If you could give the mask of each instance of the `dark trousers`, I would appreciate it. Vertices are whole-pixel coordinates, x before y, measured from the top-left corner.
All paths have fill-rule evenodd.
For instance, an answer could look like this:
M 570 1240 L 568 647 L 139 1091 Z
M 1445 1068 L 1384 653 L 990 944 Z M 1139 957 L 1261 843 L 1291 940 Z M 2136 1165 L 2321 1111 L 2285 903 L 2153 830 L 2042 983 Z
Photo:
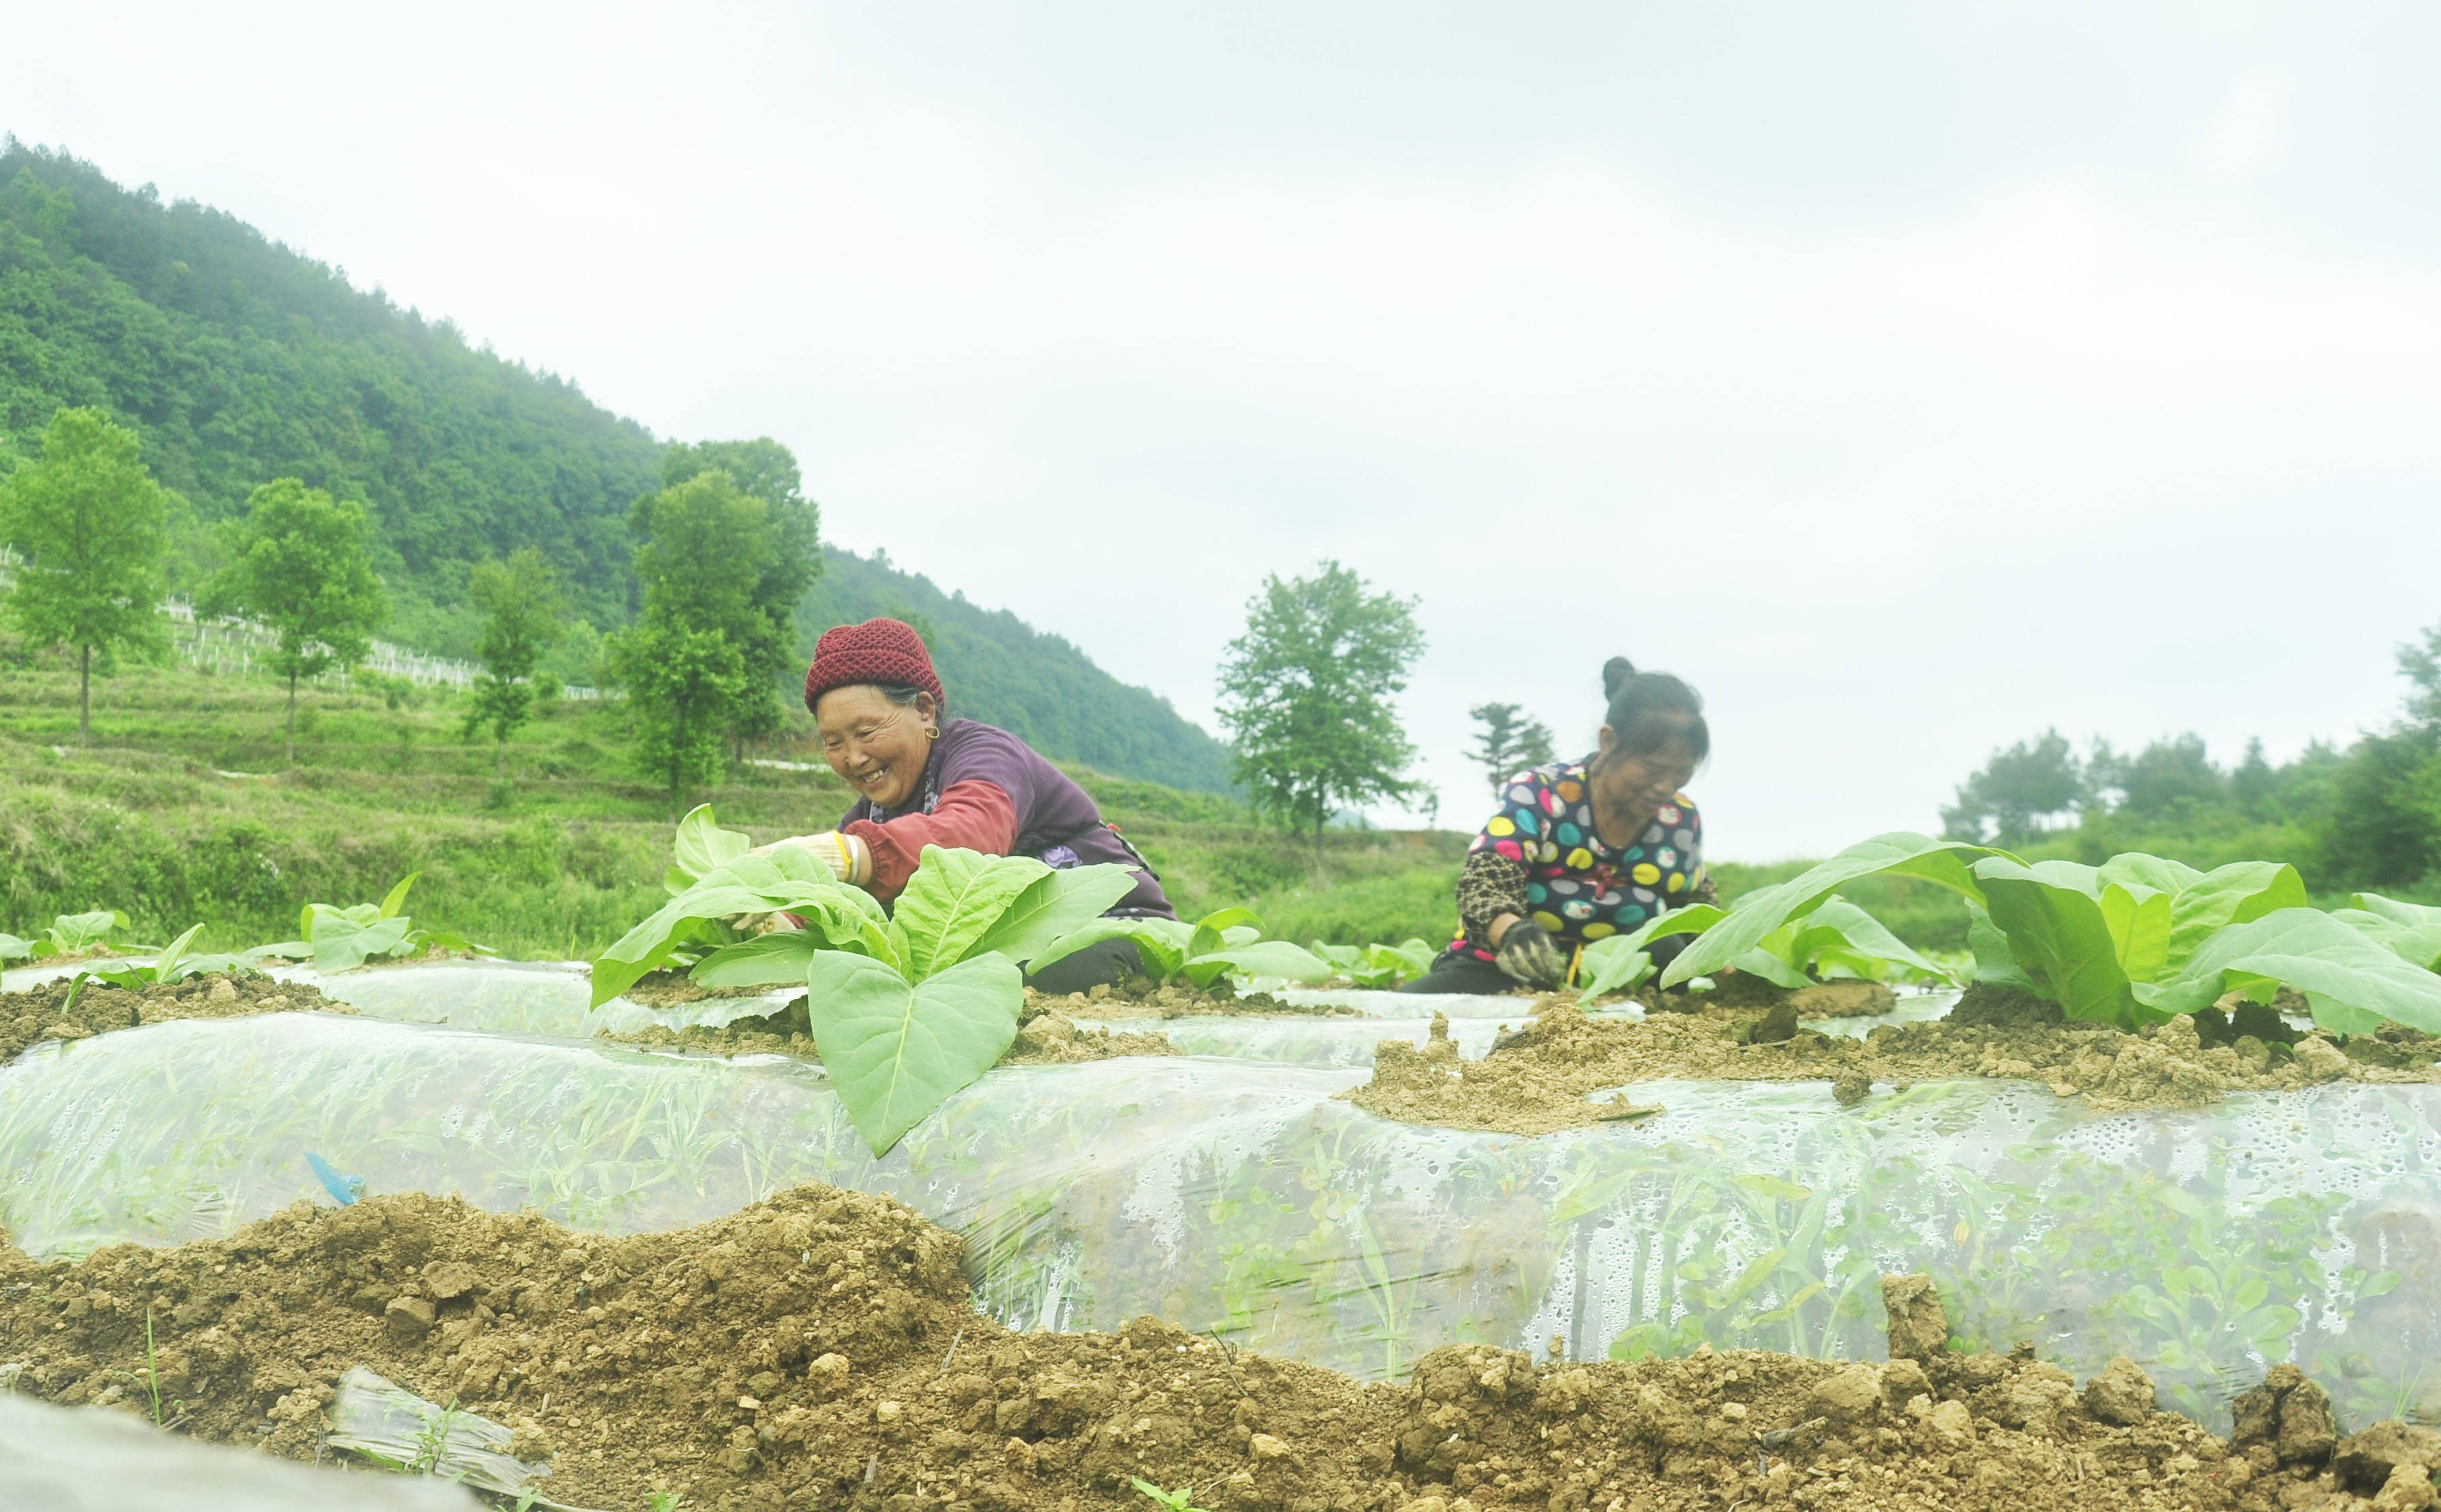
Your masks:
M 1142 959 L 1133 942 L 1123 938 L 1102 941 L 1071 954 L 1026 977 L 1026 984 L 1044 994 L 1056 996 L 1089 991 L 1094 985 L 1117 984 L 1129 977 L 1146 974 Z
M 1490 995 L 1518 991 L 1521 984 L 1500 970 L 1497 965 L 1467 955 L 1445 953 L 1435 961 L 1429 972 L 1403 983 L 1398 990 L 1410 993 Z

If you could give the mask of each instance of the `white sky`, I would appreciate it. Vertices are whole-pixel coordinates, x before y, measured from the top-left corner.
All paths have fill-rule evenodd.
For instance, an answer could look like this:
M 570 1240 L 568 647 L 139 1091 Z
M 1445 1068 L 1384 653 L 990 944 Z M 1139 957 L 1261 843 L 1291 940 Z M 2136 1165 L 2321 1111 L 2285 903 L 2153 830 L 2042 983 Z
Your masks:
M 1335 556 L 1421 603 L 1431 644 L 1405 704 L 1450 824 L 1473 823 L 1468 706 L 1518 700 L 1578 746 L 1600 719 L 1599 665 L 1614 652 L 1689 676 L 1709 700 L 1716 755 L 1697 784 L 1719 856 L 1816 855 L 1889 827 L 1935 828 L 1937 805 L 1992 748 L 2050 726 L 2126 745 L 2193 728 L 2225 762 L 2254 733 L 2279 757 L 2391 716 L 2394 645 L 2440 617 L 2441 112 L 2429 86 L 2441 9 L 2397 5 L 1068 6 L 901 4 L 885 7 L 428 6 L 378 17 L 323 6 L 17 6 L 0 59 L 0 129 L 222 208 L 678 439 L 773 434 L 795 449 L 829 535 L 1019 613 L 1210 726 L 1213 669 L 1261 578 Z

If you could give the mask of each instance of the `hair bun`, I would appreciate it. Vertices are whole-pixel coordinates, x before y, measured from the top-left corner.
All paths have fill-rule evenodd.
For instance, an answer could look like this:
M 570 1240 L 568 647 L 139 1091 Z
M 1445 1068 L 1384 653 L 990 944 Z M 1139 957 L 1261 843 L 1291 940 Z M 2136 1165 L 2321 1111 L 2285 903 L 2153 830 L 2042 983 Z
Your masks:
M 1632 662 L 1624 657 L 1613 657 L 1606 661 L 1602 669 L 1602 681 L 1606 699 L 1616 699 L 1629 679 L 1636 675 L 1636 670 Z

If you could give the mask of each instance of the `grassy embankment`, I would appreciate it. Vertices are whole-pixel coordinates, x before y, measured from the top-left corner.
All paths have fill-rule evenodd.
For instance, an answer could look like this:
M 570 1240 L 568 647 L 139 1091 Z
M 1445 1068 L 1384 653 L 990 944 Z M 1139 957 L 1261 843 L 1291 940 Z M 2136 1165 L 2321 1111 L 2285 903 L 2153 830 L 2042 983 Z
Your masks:
M 491 745 L 460 743 L 455 700 L 424 689 L 394 709 L 373 693 L 311 689 L 301 696 L 297 765 L 283 764 L 281 687 L 266 679 L 144 667 L 95 683 L 94 745 L 76 746 L 75 679 L 52 659 L 0 669 L 0 929 L 26 935 L 58 912 L 114 907 L 129 913 L 136 939 L 158 941 L 201 921 L 208 947 L 227 948 L 295 937 L 300 905 L 376 900 L 397 877 L 421 870 L 408 912 L 520 958 L 588 957 L 658 905 L 673 820 L 696 800 L 714 802 L 723 821 L 766 840 L 835 823 L 848 797 L 829 772 L 750 766 L 678 800 L 632 774 L 624 710 L 616 703 L 562 703 L 511 743 L 506 782 L 494 779 Z M 1250 902 L 1273 932 L 1298 940 L 1432 937 L 1447 927 L 1461 836 L 1334 832 L 1320 882 L 1305 843 L 1262 827 L 1234 801 L 1078 770 L 1075 773 L 1161 871 L 1183 913 Z M 767 754 L 813 761 L 798 730 Z

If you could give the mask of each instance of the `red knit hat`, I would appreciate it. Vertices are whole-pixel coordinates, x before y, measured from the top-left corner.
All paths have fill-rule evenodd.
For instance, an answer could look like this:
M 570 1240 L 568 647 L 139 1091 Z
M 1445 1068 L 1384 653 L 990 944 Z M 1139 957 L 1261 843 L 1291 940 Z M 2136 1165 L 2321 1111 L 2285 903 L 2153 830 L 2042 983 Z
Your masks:
M 877 618 L 859 624 L 835 626 L 820 636 L 805 680 L 805 702 L 810 712 L 823 693 L 842 686 L 868 684 L 914 687 L 930 693 L 937 704 L 946 704 L 945 694 L 922 639 L 911 625 L 890 618 Z

